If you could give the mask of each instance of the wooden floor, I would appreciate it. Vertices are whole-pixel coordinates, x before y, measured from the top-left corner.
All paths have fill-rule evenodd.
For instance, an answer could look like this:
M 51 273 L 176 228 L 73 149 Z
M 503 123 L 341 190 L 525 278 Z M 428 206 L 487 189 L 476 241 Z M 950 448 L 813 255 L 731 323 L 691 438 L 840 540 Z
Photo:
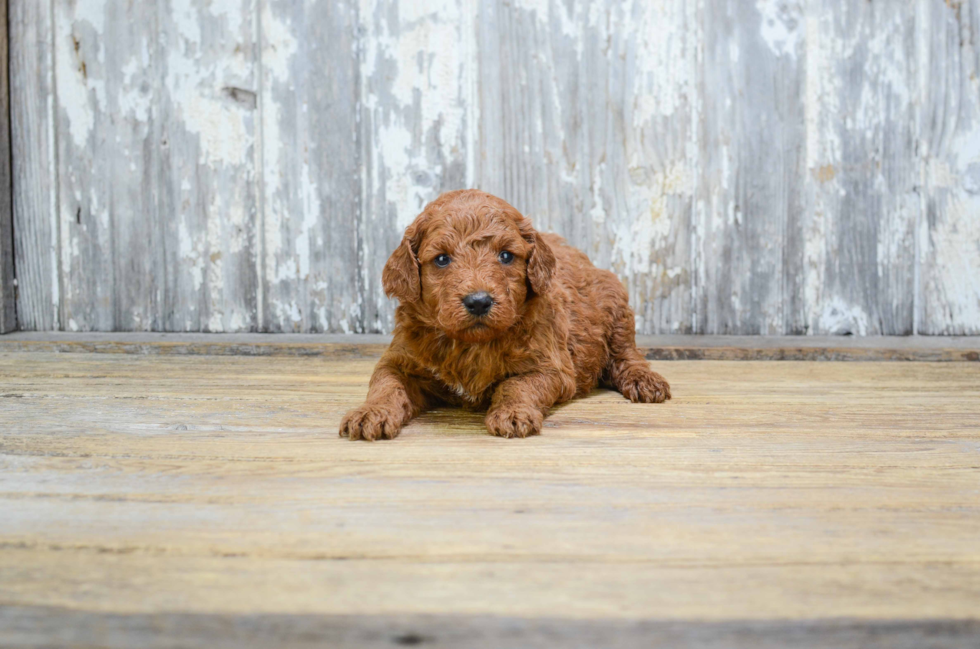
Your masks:
M 695 646 L 976 647 L 980 641 L 980 363 L 882 363 L 673 361 L 654 364 L 671 382 L 675 399 L 664 405 L 636 405 L 603 390 L 554 411 L 541 437 L 509 441 L 486 436 L 480 414 L 447 409 L 427 414 L 390 442 L 352 442 L 336 437 L 340 417 L 364 397 L 374 358 L 186 356 L 7 351 L 0 361 L 0 646 L 544 646 Z

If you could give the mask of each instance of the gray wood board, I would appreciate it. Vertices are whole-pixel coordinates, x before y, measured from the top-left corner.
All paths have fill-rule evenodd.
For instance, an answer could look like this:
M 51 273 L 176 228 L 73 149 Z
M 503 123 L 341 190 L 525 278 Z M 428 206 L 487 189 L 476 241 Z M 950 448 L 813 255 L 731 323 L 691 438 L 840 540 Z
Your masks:
M 642 333 L 763 334 L 980 334 L 980 0 L 952 3 L 935 0 L 868 2 L 791 1 L 461 0 L 393 1 L 238 0 L 220 5 L 194 0 L 173 4 L 10 0 L 15 243 L 21 327 L 33 330 L 101 330 L 327 332 L 391 331 L 394 305 L 380 287 L 381 269 L 409 221 L 440 192 L 472 185 L 500 195 L 528 215 L 540 229 L 556 231 L 623 279 Z
M 239 96 L 237 89 L 255 87 L 254 4 L 244 0 L 217 8 L 201 2 L 175 6 L 152 3 L 91 3 L 55 2 L 54 39 L 57 150 L 57 219 L 60 233 L 62 330 L 256 330 L 255 199 L 254 147 L 255 103 Z
M 7 4 L 6 0 L 0 0 L 0 333 L 6 333 L 17 328 L 13 249 L 11 178 L 10 104 L 9 100 L 8 53 Z
M 260 233 L 260 328 L 264 331 L 349 332 L 360 328 L 361 287 L 358 266 L 361 179 L 358 137 L 357 3 L 302 0 L 271 0 L 262 4 L 261 27 L 261 88 L 259 100 L 263 132 L 261 156 L 262 227 Z
M 805 150 L 804 107 L 804 14 L 799 3 L 747 3 L 736 0 L 707 0 L 704 14 L 701 140 L 699 150 L 700 179 L 697 218 L 696 299 L 697 332 L 717 334 L 762 334 L 803 333 L 806 329 L 802 318 L 804 273 L 801 250 L 805 186 L 802 154 Z
M 9 0 L 11 122 L 13 157 L 13 202 L 15 249 L 15 267 L 18 283 L 18 321 L 21 328 L 29 330 L 63 330 L 61 314 L 61 251 L 58 221 L 55 160 L 54 106 L 56 101 L 53 74 L 53 20 L 51 3 L 25 0 Z
M 914 230 L 920 204 L 916 192 L 920 166 L 916 156 L 913 88 L 915 71 L 914 8 L 909 3 L 854 0 L 842 3 L 812 3 L 807 16 L 807 183 L 808 195 L 804 249 L 807 269 L 804 288 L 807 331 L 836 334 L 908 334 L 913 332 L 914 281 L 916 264 Z
M 42 646 L 128 648 L 206 647 L 210 649 L 257 647 L 307 648 L 324 646 L 361 648 L 411 646 L 466 648 L 508 646 L 535 647 L 611 647 L 664 646 L 709 649 L 774 649 L 789 646 L 805 648 L 871 649 L 974 648 L 980 639 L 980 621 L 933 619 L 911 620 L 738 620 L 715 622 L 676 620 L 591 620 L 552 618 L 512 618 L 483 615 L 353 615 L 140 613 L 124 614 L 35 606 L 0 606 L 0 647 L 38 647 Z
M 934 334 L 977 333 L 980 329 L 980 2 L 973 0 L 946 7 L 943 3 L 920 1 L 916 4 L 915 46 L 919 55 L 916 91 L 918 111 L 917 131 L 922 167 L 921 214 L 917 229 L 917 238 L 920 257 L 917 309 L 918 332 Z

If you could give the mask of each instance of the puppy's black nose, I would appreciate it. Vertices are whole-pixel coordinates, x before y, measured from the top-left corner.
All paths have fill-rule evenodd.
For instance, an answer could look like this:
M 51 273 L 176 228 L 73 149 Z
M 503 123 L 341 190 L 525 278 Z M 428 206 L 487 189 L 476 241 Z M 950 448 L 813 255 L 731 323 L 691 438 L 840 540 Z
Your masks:
M 469 294 L 462 299 L 463 304 L 470 313 L 476 316 L 482 316 L 488 313 L 494 302 L 493 298 L 486 292 L 481 291 Z

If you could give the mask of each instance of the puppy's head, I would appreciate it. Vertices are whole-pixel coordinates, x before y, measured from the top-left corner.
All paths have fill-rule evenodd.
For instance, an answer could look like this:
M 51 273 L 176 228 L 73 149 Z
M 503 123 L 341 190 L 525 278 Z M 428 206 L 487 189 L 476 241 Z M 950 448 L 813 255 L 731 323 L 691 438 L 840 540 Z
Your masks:
M 404 238 L 385 266 L 382 279 L 386 294 L 399 299 L 412 315 L 424 324 L 441 330 L 449 337 L 467 342 L 485 342 L 501 336 L 523 316 L 528 301 L 548 290 L 555 263 L 553 252 L 523 216 L 505 201 L 477 190 L 462 190 L 444 194 L 428 205 L 406 231 Z

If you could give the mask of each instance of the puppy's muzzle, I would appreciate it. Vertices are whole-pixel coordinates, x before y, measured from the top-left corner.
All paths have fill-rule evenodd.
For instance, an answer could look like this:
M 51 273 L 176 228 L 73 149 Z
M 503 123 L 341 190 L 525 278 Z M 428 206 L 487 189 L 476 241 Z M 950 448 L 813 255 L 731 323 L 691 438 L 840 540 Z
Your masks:
M 482 291 L 469 294 L 462 299 L 463 304 L 469 313 L 475 316 L 480 317 L 486 315 L 490 310 L 494 303 L 493 298 L 486 292 Z

